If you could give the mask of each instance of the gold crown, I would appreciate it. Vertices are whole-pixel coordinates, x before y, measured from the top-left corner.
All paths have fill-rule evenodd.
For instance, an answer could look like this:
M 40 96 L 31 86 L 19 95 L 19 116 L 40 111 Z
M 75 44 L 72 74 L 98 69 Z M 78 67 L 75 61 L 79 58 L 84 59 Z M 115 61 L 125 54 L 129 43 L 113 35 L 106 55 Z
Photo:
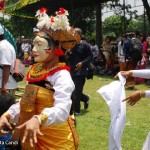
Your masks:
M 67 17 L 68 13 L 68 11 L 63 8 L 60 8 L 58 12 L 56 12 L 56 16 L 54 18 L 53 16 L 49 17 L 46 13 L 47 10 L 45 8 L 41 8 L 41 9 L 37 11 L 36 16 L 38 16 L 38 20 L 37 27 L 41 30 L 47 33 L 53 40 L 58 41 L 59 41 L 61 46 L 65 49 L 68 50 L 72 48 L 78 43 L 80 42 L 80 35 L 75 32 L 73 27 L 70 27 L 69 21 Z

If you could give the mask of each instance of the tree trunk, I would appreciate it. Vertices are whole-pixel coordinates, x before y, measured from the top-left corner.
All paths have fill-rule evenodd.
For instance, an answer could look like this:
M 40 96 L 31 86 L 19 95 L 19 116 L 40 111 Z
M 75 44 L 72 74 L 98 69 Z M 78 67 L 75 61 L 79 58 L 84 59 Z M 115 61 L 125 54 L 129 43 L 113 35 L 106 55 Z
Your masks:
M 100 49 L 102 42 L 102 11 L 101 13 L 102 7 L 101 3 L 99 3 L 96 7 L 96 44 L 98 45 L 99 49 Z
M 146 12 L 148 19 L 150 25 L 150 7 L 148 3 L 148 0 L 142 0 L 144 8 L 146 9 Z

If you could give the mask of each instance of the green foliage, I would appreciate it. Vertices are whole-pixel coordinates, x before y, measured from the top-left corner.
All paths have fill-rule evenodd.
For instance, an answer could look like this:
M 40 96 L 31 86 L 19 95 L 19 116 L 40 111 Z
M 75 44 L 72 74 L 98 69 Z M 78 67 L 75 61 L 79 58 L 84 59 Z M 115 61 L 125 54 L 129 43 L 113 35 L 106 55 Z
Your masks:
M 95 32 L 96 24 L 96 12 L 95 7 L 87 6 L 89 7 L 77 9 L 72 11 L 73 12 L 68 12 L 70 13 L 70 17 L 71 25 L 75 26 L 73 27 L 78 27 L 82 29 L 83 33 L 87 39 L 87 37 L 89 38 L 93 37 L 94 34 L 93 33 Z
M 36 25 L 37 20 L 33 19 L 25 18 L 14 16 L 13 16 L 9 19 L 2 20 L 2 24 L 6 26 L 7 28 L 12 34 L 15 38 L 20 38 L 22 35 L 26 37 L 24 38 L 29 38 L 29 39 L 33 37 L 33 27 L 37 26 Z
M 18 31 L 18 33 L 16 33 L 20 36 L 23 35 L 27 38 L 29 38 L 33 37 L 33 27 L 35 27 L 37 22 L 37 20 L 33 19 L 26 18 L 16 17 L 18 16 L 13 16 L 11 19 L 11 23 L 14 24 L 13 29 L 14 31 Z M 15 35 L 15 32 L 14 33 Z
M 111 16 L 105 19 L 103 23 L 103 30 L 104 36 L 107 35 L 113 35 L 113 34 L 117 36 L 121 36 L 119 35 L 124 34 L 123 23 L 123 16 L 114 15 L 112 16 Z M 148 28 L 149 24 L 147 17 L 145 19 L 145 26 L 144 23 L 144 18 L 143 20 L 144 16 L 142 14 L 140 17 L 139 15 L 136 19 L 132 19 L 130 20 L 126 18 L 125 19 L 125 31 L 127 32 L 131 31 L 135 31 L 137 30 L 142 33 L 147 33 L 147 36 L 150 32 L 150 29 Z
M 145 15 L 145 20 L 144 18 L 144 14 L 137 17 L 139 18 L 135 19 L 138 21 L 139 29 L 139 31 L 146 34 L 147 35 L 149 35 L 150 33 L 149 23 L 147 15 Z
M 108 34 L 113 33 L 117 36 L 118 36 L 124 32 L 123 29 L 123 21 L 121 20 L 123 20 L 122 16 L 114 15 L 113 16 L 106 18 L 104 22 L 103 23 L 103 33 L 110 35 Z M 127 18 L 126 21 L 127 23 Z
M 131 31 L 138 30 L 139 32 L 139 22 L 135 20 L 131 20 L 127 28 L 127 31 Z
M 14 4 L 15 3 L 19 1 L 17 0 L 5 0 L 6 5 Z

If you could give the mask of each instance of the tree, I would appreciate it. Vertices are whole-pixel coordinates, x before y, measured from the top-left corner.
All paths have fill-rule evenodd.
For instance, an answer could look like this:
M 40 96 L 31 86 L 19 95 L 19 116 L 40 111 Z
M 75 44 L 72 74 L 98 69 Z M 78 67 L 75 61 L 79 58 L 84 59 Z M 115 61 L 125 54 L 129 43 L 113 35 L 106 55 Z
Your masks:
M 103 33 L 108 34 L 113 33 L 117 36 L 118 36 L 124 33 L 123 24 L 123 19 L 125 19 L 121 16 L 117 15 L 113 15 L 113 16 L 106 18 L 104 22 L 103 23 Z M 127 23 L 127 18 L 125 18 L 126 20 Z
M 148 18 L 146 14 L 146 16 L 144 16 L 145 14 L 138 16 L 138 18 L 136 19 L 138 23 L 138 31 L 146 35 L 150 35 L 150 31 Z
M 130 4 L 126 5 L 124 4 L 119 4 L 121 3 L 117 0 L 116 1 L 112 1 L 107 3 L 106 4 L 105 6 L 110 8 L 110 9 L 114 11 L 115 14 L 121 16 L 123 31 L 124 32 L 126 32 L 127 27 L 132 19 L 135 18 L 137 18 L 137 10 L 131 10 L 131 6 Z
M 122 22 L 123 17 L 122 16 L 114 15 L 115 16 L 111 16 L 105 19 L 103 23 L 103 33 L 106 35 L 114 35 L 118 37 L 119 36 L 122 34 L 124 34 L 122 26 L 123 23 Z M 142 33 L 144 33 L 145 28 L 144 30 L 143 17 L 143 15 L 139 16 L 137 19 L 133 19 L 129 20 L 126 18 L 125 17 L 126 21 L 126 31 L 128 32 L 133 31 L 137 31 L 137 30 Z M 150 29 L 149 31 L 147 27 L 147 33 L 150 33 Z M 147 23 L 147 20 L 146 21 Z
M 78 9 L 74 10 L 71 12 L 69 12 L 70 16 L 70 21 L 72 26 L 73 25 L 74 27 L 78 27 L 82 29 L 83 33 L 85 36 L 85 37 L 89 39 L 89 37 L 90 39 L 92 35 L 93 36 L 94 31 L 95 33 L 96 23 L 95 25 L 96 19 L 96 12 L 95 7 L 88 6 L 88 7 Z
M 36 19 L 32 19 L 21 17 L 16 16 L 12 16 L 8 19 L 4 19 L 4 17 L 1 22 L 12 34 L 15 38 L 19 38 L 20 39 L 23 34 L 26 38 L 32 38 L 33 36 L 33 27 L 37 26 L 36 25 L 37 20 Z M 17 0 L 5 0 L 6 5 L 5 3 L 5 5 L 9 6 L 16 3 L 17 2 L 19 1 Z
M 148 0 L 142 0 L 144 8 L 146 9 L 146 12 L 148 19 L 150 25 L 150 6 L 148 2 Z
M 0 19 L 0 22 L 11 32 L 14 37 L 14 38 L 18 38 L 20 41 L 20 39 L 22 35 L 26 37 L 25 38 L 31 39 L 34 35 L 33 34 L 33 29 L 36 25 L 37 20 L 35 19 L 24 18 L 16 16 L 11 16 L 11 18 L 7 19 Z

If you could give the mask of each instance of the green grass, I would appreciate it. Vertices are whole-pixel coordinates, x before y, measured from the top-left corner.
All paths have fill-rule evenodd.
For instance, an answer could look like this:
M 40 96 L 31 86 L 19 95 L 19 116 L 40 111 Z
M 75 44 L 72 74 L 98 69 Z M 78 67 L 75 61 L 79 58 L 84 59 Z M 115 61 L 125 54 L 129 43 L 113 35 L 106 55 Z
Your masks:
M 87 80 L 84 89 L 84 93 L 88 94 L 90 97 L 90 105 L 88 110 L 87 111 L 82 109 L 83 113 L 79 116 L 76 117 L 77 121 L 77 130 L 80 137 L 80 143 L 79 150 L 108 150 L 108 136 L 110 121 L 110 116 L 108 107 L 103 99 L 96 91 L 102 86 L 108 84 L 114 80 L 113 78 L 109 77 L 105 77 L 95 76 L 93 80 Z M 148 133 L 150 130 L 150 119 L 149 115 L 150 111 L 150 99 L 143 98 L 142 100 L 138 102 L 135 106 L 130 107 L 132 106 L 127 105 L 127 122 L 130 122 L 130 125 L 126 125 L 124 131 L 122 139 L 122 146 L 123 150 L 141 150 L 144 142 Z M 140 84 L 142 85 L 136 85 L 136 88 L 144 90 L 145 89 L 149 89 L 149 86 L 144 84 Z M 134 91 L 126 91 L 127 96 L 128 95 L 130 94 Z M 82 103 L 82 107 L 83 109 L 83 105 Z
M 103 99 L 96 91 L 101 87 L 104 85 L 108 84 L 114 80 L 112 77 L 106 77 L 94 76 L 94 80 L 87 80 L 84 89 L 84 93 L 89 95 L 90 97 L 90 105 L 88 110 L 84 110 L 83 107 L 83 103 L 81 103 L 81 106 L 82 114 L 76 117 L 77 123 L 77 129 L 80 139 L 80 143 L 79 150 L 108 150 L 108 135 L 110 123 L 110 116 L 108 107 Z M 150 129 L 150 116 L 149 118 L 150 110 L 150 99 L 144 98 L 142 100 L 138 102 L 135 106 L 130 107 L 132 106 L 127 105 L 127 122 L 130 122 L 130 125 L 126 125 L 124 131 L 122 139 L 122 149 L 125 150 L 141 150 L 144 142 Z M 149 89 L 150 85 L 142 84 L 140 85 L 136 85 L 136 88 L 141 90 L 148 89 Z M 128 95 L 130 94 L 134 91 L 126 91 L 127 96 Z M 24 80 L 23 82 L 19 83 L 22 86 L 24 86 L 25 82 Z

